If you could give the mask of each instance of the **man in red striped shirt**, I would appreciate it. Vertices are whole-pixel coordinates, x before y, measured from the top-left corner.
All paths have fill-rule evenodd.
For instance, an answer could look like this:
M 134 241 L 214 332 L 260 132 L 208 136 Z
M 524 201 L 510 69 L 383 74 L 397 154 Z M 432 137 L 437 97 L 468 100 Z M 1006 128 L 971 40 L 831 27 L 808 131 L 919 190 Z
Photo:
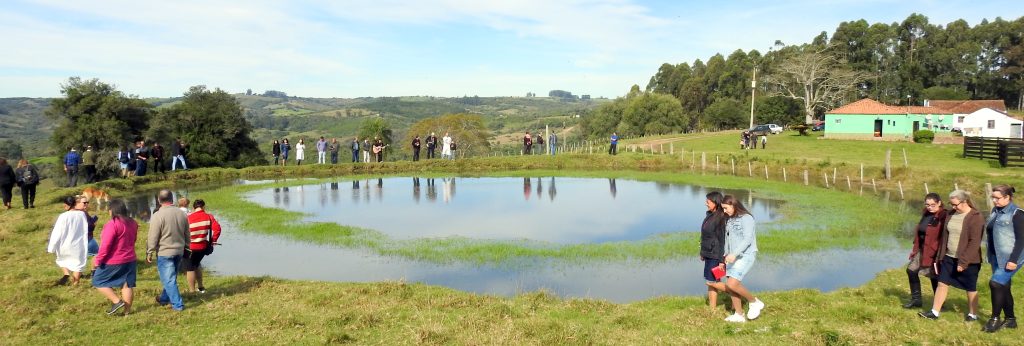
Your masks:
M 190 252 L 186 254 L 187 258 L 183 261 L 186 272 L 186 277 L 189 287 L 190 292 L 194 292 L 205 293 L 205 288 L 203 284 L 201 262 L 205 256 L 212 254 L 214 244 L 217 243 L 221 233 L 221 227 L 214 217 L 205 211 L 205 201 L 201 199 L 197 199 L 193 204 L 193 211 L 188 217 L 190 232 Z

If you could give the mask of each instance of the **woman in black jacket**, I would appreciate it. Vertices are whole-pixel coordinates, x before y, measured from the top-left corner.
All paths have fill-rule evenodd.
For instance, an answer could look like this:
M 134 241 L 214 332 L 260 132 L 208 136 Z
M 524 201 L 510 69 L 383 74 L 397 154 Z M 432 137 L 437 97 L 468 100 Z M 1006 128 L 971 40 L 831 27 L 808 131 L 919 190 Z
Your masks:
M 25 159 L 21 159 L 15 172 L 21 192 L 24 209 L 34 208 L 34 202 L 36 195 L 36 188 L 39 183 L 40 177 L 39 173 L 36 167 Z
M 720 192 L 714 191 L 706 194 L 706 202 L 707 212 L 701 227 L 701 234 L 700 257 L 704 264 L 704 277 L 707 285 L 708 303 L 710 307 L 716 308 L 718 292 L 725 292 L 725 285 L 719 281 L 720 277 L 716 278 L 713 269 L 724 270 L 725 223 L 726 219 L 721 204 L 724 197 Z
M 13 188 L 17 180 L 13 169 L 4 158 L 0 158 L 0 195 L 2 198 L 3 206 L 7 209 L 12 209 L 11 205 Z

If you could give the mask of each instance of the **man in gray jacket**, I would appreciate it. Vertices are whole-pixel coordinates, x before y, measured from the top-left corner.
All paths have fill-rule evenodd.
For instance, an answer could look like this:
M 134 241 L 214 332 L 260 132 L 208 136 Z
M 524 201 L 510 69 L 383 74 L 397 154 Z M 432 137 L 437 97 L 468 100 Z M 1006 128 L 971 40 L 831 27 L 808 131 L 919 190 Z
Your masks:
M 163 287 L 163 292 L 155 299 L 159 305 L 170 305 L 173 310 L 180 311 L 184 309 L 183 301 L 179 292 L 177 282 L 178 267 L 188 246 L 189 236 L 189 223 L 185 214 L 173 206 L 173 194 L 168 190 L 161 190 L 158 195 L 158 201 L 162 206 L 151 216 L 147 243 L 147 252 L 146 259 L 147 263 L 152 263 L 154 255 L 156 256 L 158 274 Z

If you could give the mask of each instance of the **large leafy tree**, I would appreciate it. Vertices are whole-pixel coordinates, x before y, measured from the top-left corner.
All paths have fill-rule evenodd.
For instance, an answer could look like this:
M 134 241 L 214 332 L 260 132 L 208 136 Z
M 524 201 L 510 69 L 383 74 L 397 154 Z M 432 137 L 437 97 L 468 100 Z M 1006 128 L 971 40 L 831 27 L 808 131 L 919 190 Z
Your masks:
M 391 128 L 389 123 L 384 119 L 380 117 L 368 117 L 361 123 L 359 131 L 359 138 L 367 138 L 371 140 L 371 144 L 375 138 L 381 138 L 384 144 L 390 145 L 393 141 L 393 131 Z
M 431 133 L 435 133 L 439 139 L 447 132 L 456 142 L 459 150 L 467 155 L 476 155 L 486 153 L 490 147 L 488 140 L 492 135 L 484 123 L 481 116 L 461 113 L 459 114 L 450 114 L 424 119 L 412 125 L 401 144 L 402 151 L 411 153 L 412 149 L 411 144 L 415 136 L 419 135 L 424 149 L 426 145 L 425 140 Z
M 243 115 L 243 109 L 234 96 L 220 89 L 208 90 L 204 85 L 192 86 L 185 94 L 181 102 L 159 112 L 147 134 L 149 138 L 158 141 L 169 150 L 171 141 L 180 137 L 188 147 L 189 166 L 243 166 L 265 164 L 267 160 L 262 157 L 254 140 L 249 136 L 252 127 Z
M 812 122 L 817 112 L 824 111 L 842 103 L 850 92 L 855 90 L 863 81 L 868 80 L 869 74 L 863 72 L 855 71 L 845 67 L 846 62 L 842 60 L 826 49 L 814 46 L 806 46 L 795 54 L 787 58 L 776 66 L 775 73 L 764 79 L 772 90 L 779 95 L 802 101 L 805 118 L 804 122 L 808 124 Z
M 112 85 L 101 82 L 97 79 L 83 80 L 78 77 L 71 77 L 61 87 L 62 98 L 54 99 L 45 113 L 50 118 L 58 122 L 51 139 L 58 152 L 62 152 L 73 146 L 80 148 L 85 145 L 92 145 L 96 150 L 115 151 L 118 147 L 134 141 L 142 135 L 148 126 L 148 122 L 152 113 L 152 106 L 135 96 L 127 96 Z
M 640 92 L 635 86 L 627 97 L 617 99 L 611 103 L 605 104 L 582 120 L 582 129 L 586 136 L 593 137 L 605 137 L 614 131 L 621 135 L 646 135 L 672 133 L 687 130 L 691 121 L 688 113 L 684 111 L 678 99 L 672 96 L 658 93 Z

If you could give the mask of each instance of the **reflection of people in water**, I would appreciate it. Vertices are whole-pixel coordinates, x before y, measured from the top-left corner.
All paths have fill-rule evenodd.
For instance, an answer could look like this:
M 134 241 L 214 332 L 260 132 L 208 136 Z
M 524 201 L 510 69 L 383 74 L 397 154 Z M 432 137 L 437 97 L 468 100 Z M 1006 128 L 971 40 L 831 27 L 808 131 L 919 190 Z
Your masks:
M 435 202 L 437 198 L 436 184 L 435 183 L 433 178 L 428 178 L 427 181 L 427 188 L 426 195 L 427 199 L 431 202 Z
M 524 198 L 525 200 L 529 200 L 532 191 L 530 178 L 523 177 L 523 190 Z
M 555 182 L 555 178 L 551 177 L 550 181 L 550 185 L 548 189 L 548 192 L 550 201 L 554 200 L 557 193 L 556 190 Z
M 612 178 L 613 179 L 609 179 L 610 187 L 610 191 L 613 198 L 615 198 L 617 194 L 616 181 L 616 179 Z
M 444 192 L 443 199 L 445 203 L 450 202 L 453 196 L 453 190 L 454 178 L 443 178 L 443 194 Z
M 414 177 L 413 180 L 413 196 L 415 203 L 419 204 L 420 198 L 420 180 L 418 177 Z
M 281 190 L 279 187 L 275 187 L 274 189 L 273 187 L 273 198 L 275 206 L 280 206 L 281 204 Z
M 358 180 L 353 180 L 352 183 L 352 188 L 351 197 L 353 204 L 357 204 L 359 200 L 359 196 L 360 184 Z
M 285 207 L 290 205 L 290 192 L 288 187 L 283 187 L 282 190 L 282 203 Z
M 542 200 L 542 196 L 543 192 L 542 191 L 543 187 L 542 186 L 542 178 L 538 177 L 537 186 L 537 199 L 538 201 Z

